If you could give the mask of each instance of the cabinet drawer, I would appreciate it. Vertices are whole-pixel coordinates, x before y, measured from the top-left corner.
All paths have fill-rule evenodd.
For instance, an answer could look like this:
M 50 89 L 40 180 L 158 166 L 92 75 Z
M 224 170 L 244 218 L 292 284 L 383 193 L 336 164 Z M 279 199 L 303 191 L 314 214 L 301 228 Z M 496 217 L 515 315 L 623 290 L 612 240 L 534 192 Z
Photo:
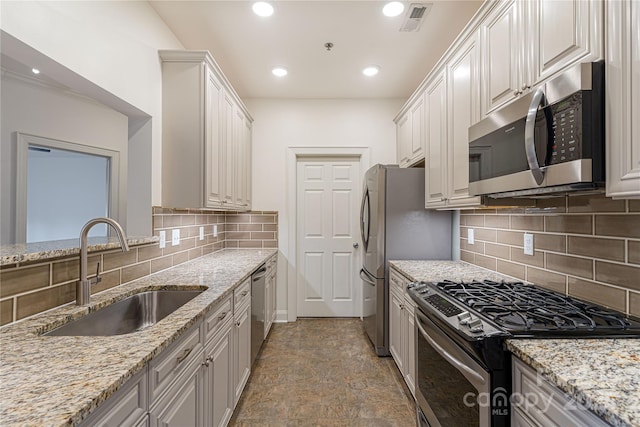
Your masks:
M 390 269 L 390 288 L 394 290 L 394 288 L 402 293 L 404 293 L 409 282 L 410 281 L 394 269 Z
M 251 281 L 249 277 L 239 287 L 234 290 L 234 310 L 236 310 L 242 305 L 249 303 L 251 299 Z
M 232 295 L 229 295 L 210 312 L 205 317 L 203 326 L 205 337 L 205 343 L 209 341 L 226 322 L 233 317 L 232 308 Z
M 143 426 L 147 411 L 147 379 L 146 368 L 131 379 L 102 405 L 101 405 L 97 411 L 80 424 L 83 426 Z
M 572 399 L 557 387 L 538 375 L 536 371 L 514 356 L 512 363 L 513 367 L 513 412 L 520 411 L 524 414 L 530 423 L 537 426 L 557 426 L 584 425 L 595 427 L 608 425 L 585 407 Z
M 163 392 L 182 372 L 189 363 L 195 358 L 202 357 L 203 347 L 201 337 L 200 323 L 197 323 L 181 337 L 161 354 L 158 358 L 151 361 L 149 365 L 149 388 L 150 404 L 153 404 L 156 400 Z

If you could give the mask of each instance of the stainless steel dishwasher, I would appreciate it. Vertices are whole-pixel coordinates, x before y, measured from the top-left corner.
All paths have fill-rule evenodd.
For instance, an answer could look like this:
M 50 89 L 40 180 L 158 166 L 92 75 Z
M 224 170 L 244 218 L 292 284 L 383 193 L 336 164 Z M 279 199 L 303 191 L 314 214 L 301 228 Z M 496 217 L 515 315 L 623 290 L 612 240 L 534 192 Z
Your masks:
M 266 267 L 264 263 L 251 275 L 251 364 L 253 364 L 264 340 L 265 316 L 265 285 Z

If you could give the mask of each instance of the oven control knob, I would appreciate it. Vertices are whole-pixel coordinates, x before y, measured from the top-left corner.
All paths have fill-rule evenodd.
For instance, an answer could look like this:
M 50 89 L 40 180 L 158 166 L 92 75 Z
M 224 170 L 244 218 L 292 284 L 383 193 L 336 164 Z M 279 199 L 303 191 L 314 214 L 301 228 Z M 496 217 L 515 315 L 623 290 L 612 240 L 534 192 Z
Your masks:
M 469 319 L 468 325 L 471 332 L 479 332 L 483 331 L 483 324 L 481 320 L 477 318 L 474 319 L 470 320 Z
M 471 319 L 471 315 L 469 312 L 465 311 L 457 315 L 458 321 L 459 319 L 459 324 L 464 325 L 468 323 Z

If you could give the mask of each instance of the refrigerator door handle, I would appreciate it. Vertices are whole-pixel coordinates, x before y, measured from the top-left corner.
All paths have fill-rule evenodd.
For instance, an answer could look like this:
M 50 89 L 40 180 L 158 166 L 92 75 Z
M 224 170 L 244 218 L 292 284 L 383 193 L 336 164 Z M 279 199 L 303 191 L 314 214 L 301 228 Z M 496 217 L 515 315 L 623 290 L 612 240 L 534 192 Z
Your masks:
M 371 285 L 376 286 L 376 282 L 371 280 L 371 278 L 367 271 L 363 269 L 361 269 L 359 274 L 361 279 L 365 282 Z
M 367 187 L 365 186 L 361 205 L 360 220 L 360 225 L 362 241 L 364 246 L 365 252 L 368 250 L 368 242 L 370 230 L 370 207 L 369 192 Z M 365 222 L 365 207 L 367 211 L 366 218 L 366 225 Z M 364 232 L 366 227 L 366 233 Z

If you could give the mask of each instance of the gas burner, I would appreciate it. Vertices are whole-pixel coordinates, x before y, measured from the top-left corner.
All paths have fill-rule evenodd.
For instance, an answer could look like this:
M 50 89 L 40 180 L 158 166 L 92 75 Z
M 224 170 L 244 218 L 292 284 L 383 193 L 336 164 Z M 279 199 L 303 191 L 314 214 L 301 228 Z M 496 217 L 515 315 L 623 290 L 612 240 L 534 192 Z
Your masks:
M 422 283 L 413 285 L 415 294 L 447 316 L 456 311 L 463 311 L 467 309 L 475 315 L 491 322 L 503 330 L 513 335 L 558 335 L 562 334 L 598 336 L 604 334 L 614 335 L 619 334 L 640 333 L 640 322 L 615 311 L 566 296 L 547 289 L 521 282 L 513 282 L 484 280 L 480 281 L 461 282 L 445 281 L 429 284 L 431 288 L 435 288 L 441 296 L 439 300 L 432 294 L 427 298 L 427 284 Z M 443 309 L 442 297 L 457 303 L 458 309 Z M 441 301 L 436 305 L 435 300 Z

